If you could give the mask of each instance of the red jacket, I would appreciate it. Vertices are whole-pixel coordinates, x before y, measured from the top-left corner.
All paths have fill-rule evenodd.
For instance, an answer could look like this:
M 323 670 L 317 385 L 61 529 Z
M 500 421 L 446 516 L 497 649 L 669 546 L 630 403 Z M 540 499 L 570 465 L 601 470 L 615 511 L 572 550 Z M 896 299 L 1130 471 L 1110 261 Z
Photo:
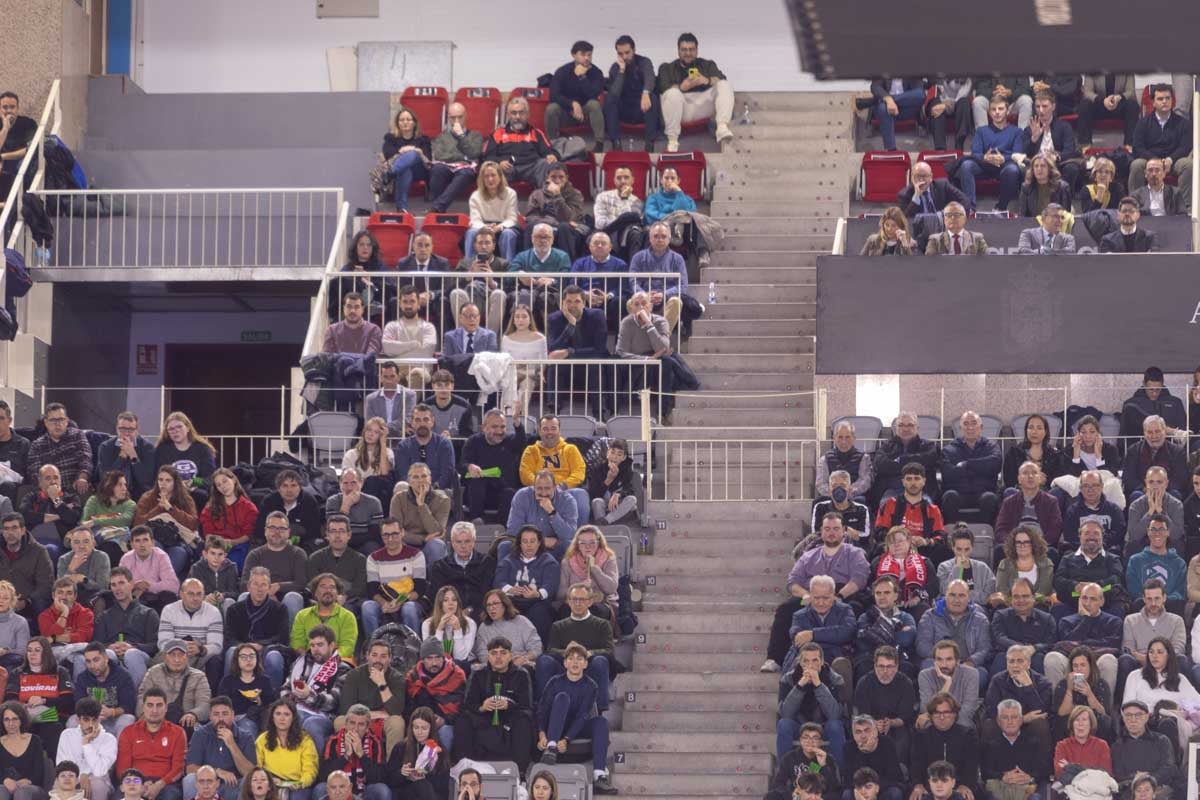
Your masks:
M 169 784 L 178 781 L 185 771 L 186 735 L 182 727 L 164 720 L 157 732 L 152 733 L 147 729 L 145 720 L 140 720 L 123 730 L 119 738 L 116 765 L 117 776 L 130 767 L 138 769 L 146 776 L 147 782 L 160 779 Z
M 226 508 L 219 519 L 215 519 L 208 505 L 204 508 L 200 516 L 200 529 L 205 536 L 214 535 L 230 540 L 253 536 L 258 515 L 258 509 L 248 497 L 242 495 L 232 507 Z
M 80 603 L 76 602 L 72 604 L 67 617 L 67 623 L 65 627 L 58 626 L 58 611 L 52 604 L 38 615 L 38 624 L 41 634 L 52 639 L 66 632 L 70 632 L 69 643 L 87 643 L 92 640 L 94 631 L 94 616 L 92 611 Z

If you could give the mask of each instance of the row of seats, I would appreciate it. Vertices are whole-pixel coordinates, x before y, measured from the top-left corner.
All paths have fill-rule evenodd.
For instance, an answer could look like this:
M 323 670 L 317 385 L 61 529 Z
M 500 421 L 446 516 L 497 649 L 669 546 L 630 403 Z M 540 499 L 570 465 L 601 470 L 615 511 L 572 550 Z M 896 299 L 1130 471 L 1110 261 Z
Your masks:
M 829 432 L 830 438 L 840 422 L 847 421 L 855 425 L 856 437 L 862 443 L 863 452 L 873 452 L 878 442 L 889 438 L 892 434 L 890 429 L 885 432 L 885 424 L 878 417 L 849 415 L 836 418 L 831 424 Z M 981 414 L 983 436 L 990 438 L 1020 438 L 1025 429 L 1025 425 L 1032 413 L 1014 416 L 1008 423 L 992 415 Z M 943 428 L 941 419 L 935 416 L 918 415 L 918 429 L 920 437 L 928 441 L 936 441 L 946 438 L 957 438 L 960 434 L 960 419 L 955 419 L 951 425 Z M 1098 420 L 1100 432 L 1106 442 L 1117 444 L 1121 425 L 1115 414 L 1105 413 Z M 1059 439 L 1062 433 L 1063 423 L 1061 418 L 1050 413 L 1040 413 L 1049 426 L 1050 439 Z

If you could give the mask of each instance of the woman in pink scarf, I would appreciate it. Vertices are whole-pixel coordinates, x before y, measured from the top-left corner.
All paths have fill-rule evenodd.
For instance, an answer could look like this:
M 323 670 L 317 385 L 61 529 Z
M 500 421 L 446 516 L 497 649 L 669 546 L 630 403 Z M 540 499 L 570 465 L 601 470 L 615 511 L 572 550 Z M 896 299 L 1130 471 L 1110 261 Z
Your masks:
M 590 585 L 595 595 L 603 596 L 591 606 L 591 613 L 611 621 L 616 619 L 617 605 L 617 589 L 619 578 L 617 560 L 600 529 L 593 525 L 584 525 L 578 529 L 562 560 L 557 600 L 562 604 L 560 617 L 565 617 L 570 613 L 565 601 L 569 587 L 580 582 Z
M 876 561 L 872 572 L 875 578 L 885 574 L 893 575 L 899 582 L 901 589 L 899 606 L 910 613 L 918 622 L 920 617 L 930 606 L 931 598 L 937 596 L 936 576 L 928 559 L 922 556 L 912 547 L 908 530 L 903 525 L 889 529 L 884 541 L 885 551 Z

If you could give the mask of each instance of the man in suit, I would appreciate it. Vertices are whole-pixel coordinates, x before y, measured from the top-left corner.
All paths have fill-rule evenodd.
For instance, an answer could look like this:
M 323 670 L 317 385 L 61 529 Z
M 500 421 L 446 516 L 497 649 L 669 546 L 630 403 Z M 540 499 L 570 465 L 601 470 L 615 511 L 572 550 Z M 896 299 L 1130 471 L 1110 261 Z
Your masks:
M 1082 90 L 1083 96 L 1076 108 L 1078 116 L 1076 124 L 1076 139 L 1080 146 L 1092 145 L 1092 133 L 1093 121 L 1099 119 L 1122 119 L 1124 123 L 1124 136 L 1123 143 L 1126 148 L 1132 148 L 1134 130 L 1140 115 L 1140 107 L 1136 91 L 1134 74 L 1096 74 L 1084 76 Z
M 1073 236 L 1062 232 L 1064 211 L 1062 207 L 1055 203 L 1048 203 L 1042 213 L 1040 226 L 1024 229 L 1020 235 L 1018 247 L 1021 254 L 1051 254 L 1056 255 L 1076 253 L 1076 243 Z
M 460 309 L 458 321 L 460 326 L 445 333 L 443 347 L 443 355 L 460 355 L 481 352 L 499 352 L 496 334 L 491 329 L 480 327 L 480 310 L 474 303 L 468 303 Z
M 1149 252 L 1155 248 L 1153 232 L 1137 228 L 1140 215 L 1138 202 L 1130 196 L 1119 201 L 1118 213 L 1119 230 L 1106 234 L 1100 241 L 1100 252 L 1127 253 L 1142 253 Z
M 1182 193 L 1177 187 L 1165 184 L 1166 169 L 1161 159 L 1149 159 L 1146 164 L 1145 171 L 1146 185 L 1134 191 L 1131 196 L 1137 201 L 1140 213 L 1155 216 L 1176 215 L 1189 213 L 1183 199 Z
M 594 359 L 610 357 L 607 346 L 607 322 L 604 310 L 599 308 L 587 308 L 583 288 L 573 284 L 564 289 L 559 310 L 552 313 L 547 322 L 547 343 L 550 359 Z M 594 412 L 598 412 L 607 390 L 610 404 L 615 374 L 598 366 L 551 367 L 548 377 L 549 386 L 559 389 L 553 396 L 569 398 L 573 389 L 578 391 L 587 387 Z
M 433 253 L 433 241 L 430 233 L 420 232 L 413 236 L 410 254 L 397 263 L 397 269 L 403 272 L 449 272 L 452 268 L 447 259 Z M 419 303 L 429 321 L 437 325 L 439 320 L 452 321 L 453 317 L 446 313 L 444 304 L 449 295 L 449 279 L 422 277 L 399 282 L 410 282 L 417 286 Z M 437 326 L 445 329 L 445 324 Z
M 965 206 L 967 202 L 966 196 L 946 179 L 933 179 L 931 166 L 927 162 L 919 161 L 912 167 L 909 185 L 900 191 L 897 196 L 897 203 L 903 210 L 906 217 L 912 219 L 919 214 L 933 214 L 944 208 L 951 201 L 957 202 Z
M 399 438 L 405 435 L 405 418 L 417 404 L 417 394 L 412 388 L 399 386 L 400 374 L 398 366 L 390 362 L 383 362 L 379 369 L 380 389 L 367 395 L 364 410 L 364 418 L 368 420 L 374 417 L 383 418 L 387 423 L 390 437 Z
M 988 254 L 988 244 L 982 235 L 965 230 L 966 212 L 962 204 L 956 201 L 947 204 L 943 213 L 945 230 L 929 239 L 926 249 L 926 255 L 971 255 L 982 256 Z

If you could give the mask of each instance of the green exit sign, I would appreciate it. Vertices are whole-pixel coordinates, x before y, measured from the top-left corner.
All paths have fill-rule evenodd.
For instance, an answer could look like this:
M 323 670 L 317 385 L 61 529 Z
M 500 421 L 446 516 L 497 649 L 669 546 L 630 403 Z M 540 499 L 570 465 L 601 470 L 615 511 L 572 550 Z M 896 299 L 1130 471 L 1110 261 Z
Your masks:
M 272 338 L 271 330 L 243 330 L 240 337 L 241 343 L 263 343 L 270 342 Z

